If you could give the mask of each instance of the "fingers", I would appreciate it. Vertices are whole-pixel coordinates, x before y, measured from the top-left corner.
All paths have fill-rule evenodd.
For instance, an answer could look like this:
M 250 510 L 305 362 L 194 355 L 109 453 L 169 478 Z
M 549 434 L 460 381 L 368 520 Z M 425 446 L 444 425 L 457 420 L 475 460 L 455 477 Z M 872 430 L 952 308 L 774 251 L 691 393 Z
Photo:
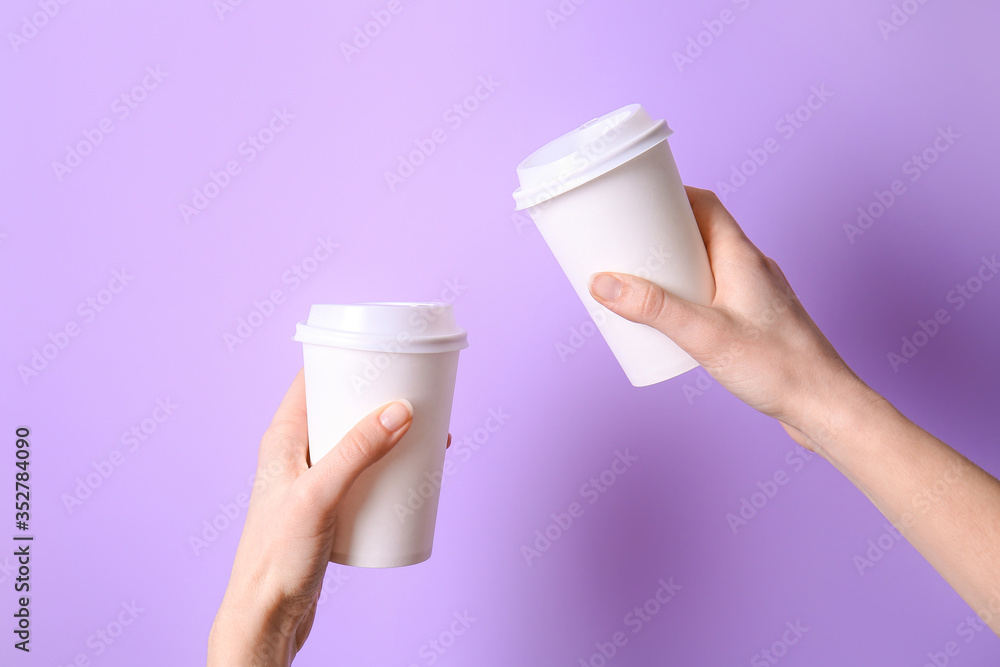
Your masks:
M 591 277 L 590 292 L 597 301 L 625 319 L 650 326 L 665 334 L 696 359 L 706 342 L 705 336 L 711 332 L 719 316 L 709 307 L 699 305 L 667 292 L 654 283 L 635 276 L 618 273 L 598 273 Z
M 259 454 L 258 467 L 263 470 L 282 473 L 297 473 L 306 468 L 306 456 L 308 448 L 304 372 L 301 368 L 278 408 L 270 425 L 262 438 Z
M 759 250 L 752 243 L 718 197 L 713 191 L 685 186 L 689 201 L 710 258 L 715 259 L 727 253 L 744 251 L 750 249 L 759 254 Z M 713 266 L 717 263 L 713 261 Z
M 450 446 L 452 442 L 452 436 L 450 432 L 448 435 L 446 446 L 446 449 L 450 448 Z
M 329 452 L 298 479 L 303 491 L 310 504 L 315 504 L 322 515 L 330 516 L 351 485 L 364 470 L 377 461 L 399 442 L 412 423 L 413 411 L 412 405 L 404 399 L 388 404 L 372 412 L 363 419 Z

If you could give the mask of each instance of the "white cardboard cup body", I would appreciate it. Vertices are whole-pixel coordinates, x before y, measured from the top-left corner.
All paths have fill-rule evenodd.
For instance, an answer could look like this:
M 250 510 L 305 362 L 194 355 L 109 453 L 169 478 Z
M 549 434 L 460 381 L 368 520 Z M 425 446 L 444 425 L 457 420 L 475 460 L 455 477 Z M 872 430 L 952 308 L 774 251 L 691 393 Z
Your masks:
M 662 382 L 698 366 L 697 362 L 666 336 L 651 327 L 627 321 L 599 304 L 589 293 L 589 279 L 594 272 L 611 271 L 641 276 L 692 302 L 707 305 L 714 299 L 715 285 L 704 243 L 691 208 L 666 137 L 605 173 L 560 191 L 527 210 L 634 387 Z
M 457 349 L 439 352 L 405 352 L 407 345 L 386 345 L 384 350 L 352 349 L 303 341 L 310 461 L 315 465 L 364 417 L 385 403 L 404 398 L 412 404 L 415 415 L 408 431 L 392 450 L 361 474 L 337 508 L 331 561 L 346 565 L 377 568 L 408 566 L 425 561 L 431 556 L 459 354 Z

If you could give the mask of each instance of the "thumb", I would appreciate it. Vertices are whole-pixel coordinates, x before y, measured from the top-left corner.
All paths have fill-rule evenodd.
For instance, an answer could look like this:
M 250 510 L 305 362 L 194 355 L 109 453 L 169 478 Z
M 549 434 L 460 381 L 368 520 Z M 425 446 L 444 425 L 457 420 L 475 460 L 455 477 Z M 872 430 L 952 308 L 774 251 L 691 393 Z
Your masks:
M 707 341 L 718 313 L 711 308 L 694 303 L 668 292 L 656 284 L 642 278 L 626 274 L 609 272 L 593 274 L 590 284 L 590 292 L 597 301 L 613 312 L 630 321 L 647 325 L 660 331 L 697 359 L 699 351 Z
M 413 408 L 409 401 L 402 399 L 375 410 L 364 418 L 342 438 L 340 442 L 299 478 L 305 487 L 304 492 L 323 514 L 329 516 L 335 509 L 354 482 L 363 471 L 380 459 L 399 442 L 412 423 Z

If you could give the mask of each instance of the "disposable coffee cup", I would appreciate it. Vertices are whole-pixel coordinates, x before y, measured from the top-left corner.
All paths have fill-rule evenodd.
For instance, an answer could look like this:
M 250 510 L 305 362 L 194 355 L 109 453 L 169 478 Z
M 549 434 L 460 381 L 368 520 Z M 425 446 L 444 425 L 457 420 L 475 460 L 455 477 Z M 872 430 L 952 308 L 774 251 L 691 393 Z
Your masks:
M 365 303 L 350 305 L 312 305 L 307 321 L 298 323 L 294 339 L 303 345 L 310 461 L 315 465 L 364 417 L 385 403 L 406 398 L 413 406 L 414 417 L 408 431 L 391 451 L 360 475 L 338 507 L 331 561 L 346 565 L 377 568 L 406 566 L 425 561 L 431 555 L 460 349 L 468 347 L 466 331 L 456 325 L 451 305 L 439 303 Z
M 664 120 L 654 121 L 641 106 L 635 103 L 591 121 L 543 146 L 516 167 L 520 186 L 514 193 L 517 210 L 527 210 L 632 384 L 639 387 L 664 381 L 699 366 L 697 362 L 666 336 L 648 326 L 627 321 L 599 304 L 588 292 L 591 274 L 608 270 L 641 276 L 692 302 L 707 305 L 714 299 L 715 285 L 707 254 L 667 139 L 672 132 Z

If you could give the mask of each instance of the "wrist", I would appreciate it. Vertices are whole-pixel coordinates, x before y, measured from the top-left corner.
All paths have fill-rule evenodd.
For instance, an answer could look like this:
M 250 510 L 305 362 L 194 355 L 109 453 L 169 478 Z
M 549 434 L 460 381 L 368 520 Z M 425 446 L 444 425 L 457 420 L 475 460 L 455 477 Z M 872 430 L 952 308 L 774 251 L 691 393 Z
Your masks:
M 846 454 L 845 449 L 853 444 L 868 440 L 858 436 L 882 425 L 902 417 L 885 398 L 872 389 L 846 367 L 827 385 L 823 394 L 814 398 L 804 414 L 803 425 L 798 429 L 808 438 L 815 451 L 834 464 Z
M 249 667 L 288 667 L 293 656 L 293 642 L 290 636 L 278 629 L 274 621 L 276 614 L 250 604 L 231 604 L 225 599 L 210 630 L 208 646 L 208 666 L 213 667 L 224 667 L 230 665 L 237 665 Z

